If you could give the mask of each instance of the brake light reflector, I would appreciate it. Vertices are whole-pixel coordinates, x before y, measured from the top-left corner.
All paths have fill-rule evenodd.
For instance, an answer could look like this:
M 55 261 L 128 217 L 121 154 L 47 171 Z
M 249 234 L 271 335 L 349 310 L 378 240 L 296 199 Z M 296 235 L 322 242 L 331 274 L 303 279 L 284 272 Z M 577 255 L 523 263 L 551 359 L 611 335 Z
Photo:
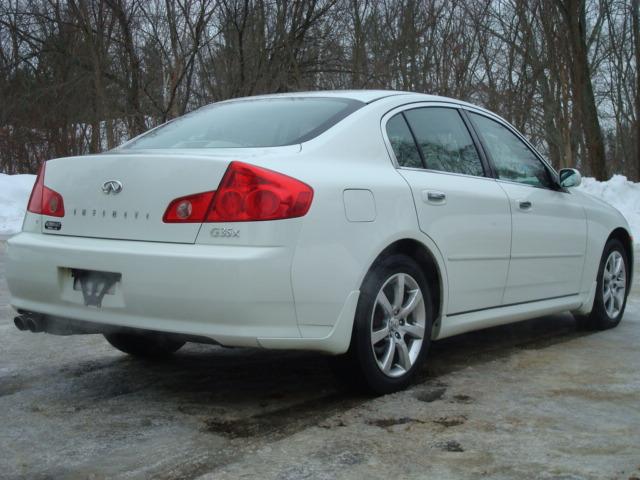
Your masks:
M 308 185 L 294 178 L 260 167 L 235 161 L 230 164 L 218 188 L 206 220 L 208 222 L 236 222 L 274 220 L 301 217 L 307 213 L 311 205 L 314 190 Z
M 65 214 L 63 198 L 60 194 L 44 185 L 45 169 L 45 163 L 43 163 L 39 170 L 27 207 L 28 212 L 57 217 L 64 217 Z
M 163 217 L 163 222 L 168 223 L 202 223 L 205 219 L 207 213 L 210 207 L 215 191 L 210 191 L 178 198 L 172 201 L 167 208 Z

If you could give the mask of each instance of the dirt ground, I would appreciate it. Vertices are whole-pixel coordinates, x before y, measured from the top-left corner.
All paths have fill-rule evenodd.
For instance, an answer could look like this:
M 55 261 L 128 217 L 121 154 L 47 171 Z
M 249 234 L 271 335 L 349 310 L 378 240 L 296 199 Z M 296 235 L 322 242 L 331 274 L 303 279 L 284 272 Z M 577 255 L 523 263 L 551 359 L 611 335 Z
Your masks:
M 407 391 L 379 398 L 359 397 L 335 381 L 321 355 L 188 345 L 173 358 L 161 363 L 138 362 L 114 350 L 99 336 L 60 337 L 20 332 L 14 326 L 4 277 L 4 245 L 0 240 L 0 478 L 58 479 L 147 478 L 172 479 L 335 479 L 447 478 L 458 479 L 640 479 L 640 282 L 636 280 L 624 320 L 616 330 L 594 333 L 577 331 L 571 315 L 551 316 L 436 342 L 416 384 Z

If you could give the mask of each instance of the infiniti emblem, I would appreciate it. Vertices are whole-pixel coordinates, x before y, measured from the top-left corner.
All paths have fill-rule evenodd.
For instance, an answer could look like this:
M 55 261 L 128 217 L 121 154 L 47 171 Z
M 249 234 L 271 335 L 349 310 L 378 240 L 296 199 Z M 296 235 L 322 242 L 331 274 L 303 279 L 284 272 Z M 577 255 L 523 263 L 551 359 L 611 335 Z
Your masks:
M 108 195 L 109 194 L 117 194 L 121 192 L 123 188 L 123 186 L 121 182 L 116 180 L 112 180 L 104 182 L 101 188 L 103 193 Z

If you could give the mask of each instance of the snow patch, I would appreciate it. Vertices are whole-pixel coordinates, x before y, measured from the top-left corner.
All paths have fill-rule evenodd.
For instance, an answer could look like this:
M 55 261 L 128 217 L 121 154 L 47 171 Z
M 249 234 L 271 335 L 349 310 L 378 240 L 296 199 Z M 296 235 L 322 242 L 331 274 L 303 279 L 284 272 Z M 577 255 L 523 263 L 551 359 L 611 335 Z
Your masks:
M 11 235 L 21 230 L 24 216 L 27 204 L 36 176 L 34 175 L 8 175 L 0 173 L 0 235 Z
M 627 220 L 631 229 L 635 244 L 640 246 L 640 183 L 635 183 L 627 180 L 626 176 L 620 175 L 614 175 L 610 180 L 602 182 L 598 181 L 593 178 L 583 178 L 582 183 L 577 189 L 601 199 L 608 203 L 620 211 Z

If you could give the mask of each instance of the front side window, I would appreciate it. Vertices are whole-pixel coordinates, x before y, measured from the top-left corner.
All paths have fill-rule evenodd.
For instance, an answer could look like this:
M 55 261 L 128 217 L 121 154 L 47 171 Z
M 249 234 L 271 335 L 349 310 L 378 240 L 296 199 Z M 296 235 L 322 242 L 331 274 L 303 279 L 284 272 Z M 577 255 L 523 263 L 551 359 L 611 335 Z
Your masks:
M 552 188 L 553 184 L 549 170 L 545 166 L 526 145 L 512 132 L 507 128 L 499 123 L 484 116 L 470 112 L 469 114 L 475 127 L 490 155 L 497 171 L 498 178 L 510 181 L 543 188 Z
M 386 128 L 388 137 L 399 165 L 404 167 L 417 168 L 424 168 L 416 145 L 410 130 L 402 114 L 400 113 L 391 118 L 387 123 Z
M 273 147 L 297 144 L 314 138 L 365 104 L 352 99 L 317 97 L 285 97 L 279 98 L 256 99 L 217 103 L 176 119 L 142 136 L 121 148 L 127 149 L 203 148 L 232 148 Z
M 422 153 L 427 169 L 439 171 L 478 176 L 484 176 L 484 170 L 479 156 L 472 139 L 457 109 L 434 107 L 424 107 L 405 111 L 405 116 L 415 136 Z

